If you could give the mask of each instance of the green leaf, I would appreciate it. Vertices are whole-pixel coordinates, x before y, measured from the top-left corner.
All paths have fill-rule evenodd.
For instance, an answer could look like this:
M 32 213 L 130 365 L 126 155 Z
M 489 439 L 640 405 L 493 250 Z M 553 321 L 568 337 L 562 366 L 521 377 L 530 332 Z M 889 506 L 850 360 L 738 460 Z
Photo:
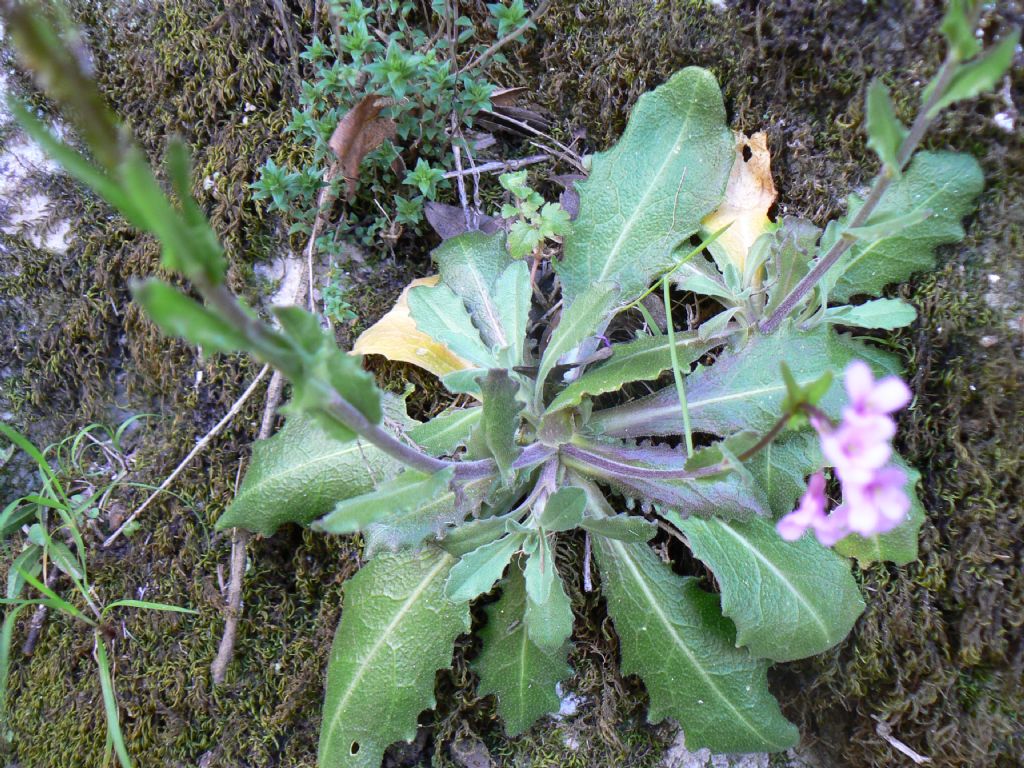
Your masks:
M 847 305 L 827 308 L 824 313 L 822 322 L 855 327 L 890 330 L 907 326 L 914 322 L 917 316 L 916 308 L 900 299 L 875 299 L 856 306 Z
M 555 329 L 543 354 L 537 378 L 538 398 L 542 395 L 544 384 L 551 370 L 562 356 L 570 352 L 591 335 L 605 318 L 619 294 L 619 288 L 611 283 L 597 283 L 590 286 L 578 296 L 576 301 L 563 310 L 559 324 Z
M 723 614 L 735 623 L 737 630 L 736 645 L 747 647 L 754 656 L 780 661 L 790 661 L 822 653 L 844 639 L 865 607 L 851 573 L 849 562 L 821 545 L 810 535 L 795 542 L 783 541 L 770 522 L 758 518 L 744 522 L 690 517 L 684 520 L 669 511 L 665 517 L 684 533 L 691 551 L 712 570 L 720 589 Z
M 1021 32 L 1020 28 L 1015 28 L 990 49 L 974 60 L 960 66 L 940 98 L 928 113 L 929 117 L 934 117 L 944 108 L 958 101 L 969 99 L 994 88 L 1012 64 L 1014 55 L 1020 41 Z M 924 97 L 928 98 L 930 92 L 926 89 Z
M 407 469 L 394 479 L 381 484 L 374 491 L 339 502 L 331 512 L 313 524 L 313 528 L 327 533 L 344 534 L 360 531 L 372 523 L 428 506 L 446 492 L 454 474 L 454 468 L 450 467 L 430 475 Z
M 525 262 L 517 261 L 508 266 L 495 283 L 493 294 L 502 327 L 504 328 L 507 345 L 511 350 L 511 366 L 525 364 L 525 343 L 532 297 L 532 290 L 529 277 L 529 270 Z
M 770 315 L 807 273 L 821 233 L 820 229 L 808 221 L 793 217 L 784 217 L 780 227 L 773 233 L 768 233 L 761 238 L 770 238 L 765 282 L 768 298 L 764 311 L 764 315 Z M 806 299 L 793 310 L 795 311 L 805 303 Z
M 619 390 L 622 386 L 630 382 L 656 379 L 671 367 L 670 341 L 667 335 L 640 338 L 631 342 L 612 345 L 612 357 L 590 370 L 563 390 L 552 402 L 548 408 L 548 413 L 579 404 L 585 396 L 594 396 Z M 676 338 L 676 348 L 680 365 L 686 368 L 708 351 L 712 343 L 699 339 L 695 333 L 677 333 Z
M 450 410 L 435 417 L 429 421 L 409 429 L 407 433 L 408 437 L 428 452 L 437 455 L 449 455 L 465 444 L 472 430 L 480 420 L 483 410 L 479 406 L 470 408 Z
M 411 315 L 418 329 L 445 345 L 457 355 L 483 368 L 497 367 L 495 359 L 489 348 L 484 345 L 480 333 L 474 325 L 462 299 L 446 285 L 442 283 L 432 287 L 420 286 L 412 289 L 407 296 Z
M 638 99 L 622 138 L 611 150 L 593 156 L 590 177 L 576 185 L 580 195 L 580 211 L 572 232 L 564 238 L 564 256 L 556 265 L 567 307 L 571 307 L 596 283 L 611 281 L 621 286 L 620 300 L 627 303 L 638 297 L 656 276 L 673 266 L 675 246 L 699 230 L 701 220 L 720 204 L 734 157 L 734 137 L 728 128 L 721 93 L 714 77 L 706 70 L 690 66 L 672 76 L 664 85 Z
M 187 146 L 179 137 L 172 137 L 168 142 L 166 154 L 166 165 L 168 174 L 181 205 L 185 224 L 188 230 L 189 240 L 192 246 L 190 258 L 203 265 L 205 275 L 214 285 L 222 283 L 226 272 L 227 264 L 222 247 L 206 216 L 196 203 L 192 196 L 191 185 L 191 163 Z
M 772 427 L 779 417 L 786 388 L 780 370 L 780 361 L 787 364 L 799 385 L 808 386 L 830 369 L 836 378 L 819 405 L 829 416 L 838 417 L 847 400 L 840 381 L 843 370 L 855 358 L 867 359 L 878 373 L 891 373 L 899 370 L 895 358 L 834 331 L 825 325 L 806 332 L 783 329 L 769 336 L 754 336 L 738 352 L 722 354 L 712 366 L 700 368 L 687 378 L 688 407 L 693 431 L 726 436 L 746 429 L 762 433 Z M 594 413 L 588 425 L 591 429 L 612 436 L 637 437 L 641 436 L 682 434 L 683 422 L 675 389 L 667 387 L 654 394 L 632 403 Z
M 524 570 L 527 604 L 524 618 L 529 639 L 541 649 L 553 651 L 563 647 L 572 633 L 573 619 L 571 605 L 555 563 L 553 550 L 545 536 L 539 536 L 533 539 L 535 546 L 531 548 Z
M 380 554 L 345 584 L 344 608 L 330 654 L 318 758 L 318 768 L 379 768 L 386 748 L 395 741 L 415 738 L 419 713 L 434 706 L 435 671 L 450 666 L 455 637 L 470 630 L 469 604 L 454 604 L 445 598 L 442 590 L 455 559 L 437 549 L 430 549 L 417 553 Z
M 918 557 L 918 541 L 921 527 L 926 517 L 924 507 L 917 493 L 917 486 L 921 477 L 920 473 L 897 455 L 893 455 L 893 462 L 907 473 L 908 479 L 906 491 L 911 501 L 911 508 L 906 522 L 890 532 L 866 538 L 854 533 L 834 545 L 835 552 L 848 557 L 855 558 L 862 569 L 871 563 L 887 561 L 902 566 L 915 561 Z
M 481 423 L 484 441 L 491 456 L 493 456 L 506 486 L 512 480 L 512 465 L 522 451 L 516 440 L 523 405 L 516 397 L 520 384 L 511 378 L 505 369 L 491 369 L 480 381 L 484 405 Z
M 326 432 L 313 417 L 297 414 L 290 416 L 283 427 L 274 437 L 254 443 L 252 459 L 239 491 L 230 505 L 217 522 L 218 530 L 239 527 L 269 537 L 285 522 L 306 525 L 330 511 L 339 501 L 369 492 L 379 483 L 392 479 L 402 470 L 402 465 L 373 446 L 355 441 L 339 441 Z
M 695 579 L 678 576 L 644 544 L 630 544 L 598 536 L 595 540 L 595 554 L 609 611 L 620 639 L 623 675 L 638 674 L 650 695 L 648 722 L 657 723 L 669 716 L 677 720 L 685 732 L 687 749 L 709 748 L 714 752 L 780 751 L 795 745 L 800 737 L 795 727 L 785 720 L 767 686 L 767 662 L 753 658 L 748 651 L 736 647 L 734 626 L 721 615 L 717 597 L 700 590 Z
M 131 287 L 133 296 L 164 334 L 185 339 L 191 343 L 200 346 L 208 353 L 227 352 L 247 349 L 250 345 L 244 334 L 212 311 L 193 299 L 187 297 L 174 288 L 159 280 L 153 278 L 138 282 L 134 282 Z
M 102 698 L 106 720 L 108 738 L 113 745 L 114 749 L 122 768 L 132 768 L 132 763 L 126 747 L 120 726 L 119 713 L 106 647 L 106 642 L 97 631 L 95 637 L 96 660 L 100 679 Z
M 624 514 L 618 514 L 613 516 L 604 518 L 585 518 L 581 524 L 583 528 L 593 534 L 629 543 L 642 543 L 648 541 L 657 534 L 657 526 L 640 516 Z
M 906 129 L 896 117 L 888 89 L 879 79 L 870 84 L 867 95 L 867 119 L 866 123 L 868 139 L 867 145 L 876 152 L 884 166 L 895 176 L 899 176 L 901 168 L 898 158 L 900 147 L 906 135 Z
M 558 532 L 572 530 L 581 524 L 586 504 L 586 496 L 582 489 L 571 487 L 562 487 L 548 498 L 538 521 L 541 528 L 550 532 Z
M 526 604 L 526 591 L 521 567 L 514 566 L 503 583 L 501 597 L 487 608 L 488 622 L 480 632 L 483 647 L 473 666 L 480 678 L 478 689 L 480 695 L 495 694 L 499 712 L 509 736 L 515 736 L 526 730 L 543 715 L 560 711 L 560 698 L 556 689 L 557 684 L 570 676 L 572 670 L 566 662 L 568 646 L 564 644 L 554 649 L 544 650 L 530 639 L 525 622 Z
M 778 518 L 794 510 L 797 501 L 806 490 L 805 477 L 823 468 L 823 459 L 817 434 L 809 429 L 798 433 L 790 433 L 772 442 L 763 450 L 746 461 L 745 465 L 767 497 L 772 516 Z
M 945 152 L 919 152 L 904 174 L 889 187 L 872 216 L 874 220 L 932 212 L 928 218 L 888 236 L 882 235 L 870 240 L 858 240 L 825 275 L 824 287 L 831 298 L 844 302 L 856 294 L 879 295 L 888 284 L 906 281 L 913 273 L 934 267 L 934 249 L 941 245 L 960 241 L 965 234 L 960 220 L 974 209 L 974 201 L 983 188 L 983 176 L 977 161 L 967 155 Z M 855 196 L 851 196 L 847 216 L 829 225 L 820 243 L 819 254 L 826 254 L 864 202 Z
M 489 591 L 501 576 L 513 555 L 521 549 L 524 539 L 522 534 L 510 534 L 501 539 L 486 544 L 463 556 L 453 568 L 445 586 L 445 594 L 452 602 L 465 602 Z
M 949 0 L 947 10 L 941 24 L 940 29 L 949 44 L 951 51 L 957 60 L 963 61 L 972 57 L 981 49 L 981 43 L 977 38 L 973 27 L 968 18 L 968 10 L 978 0 Z
M 499 277 L 510 263 L 510 259 L 506 251 L 503 233 L 488 234 L 478 231 L 471 231 L 445 241 L 431 253 L 439 268 L 444 284 L 464 301 L 484 343 L 489 349 L 511 346 L 512 341 L 502 320 L 500 306 L 494 288 Z

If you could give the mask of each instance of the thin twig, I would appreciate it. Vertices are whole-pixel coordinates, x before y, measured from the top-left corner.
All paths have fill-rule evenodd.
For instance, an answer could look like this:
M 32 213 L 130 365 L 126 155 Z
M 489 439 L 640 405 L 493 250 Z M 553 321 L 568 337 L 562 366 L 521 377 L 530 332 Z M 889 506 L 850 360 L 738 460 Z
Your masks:
M 505 172 L 514 171 L 526 166 L 551 160 L 551 156 L 547 154 L 538 154 L 522 158 L 503 161 L 495 161 L 471 167 L 470 169 L 463 169 L 459 166 L 456 170 L 445 172 L 444 179 L 459 178 L 468 175 L 477 177 L 481 174 L 500 171 Z
M 195 446 L 173 471 L 147 499 L 126 518 L 121 524 L 103 543 L 104 548 L 110 546 L 124 531 L 149 505 L 156 497 L 165 491 L 168 487 L 188 465 L 220 432 L 234 417 L 241 409 L 254 392 L 259 384 L 270 368 L 269 364 L 265 365 L 252 383 L 235 402 L 224 416 Z

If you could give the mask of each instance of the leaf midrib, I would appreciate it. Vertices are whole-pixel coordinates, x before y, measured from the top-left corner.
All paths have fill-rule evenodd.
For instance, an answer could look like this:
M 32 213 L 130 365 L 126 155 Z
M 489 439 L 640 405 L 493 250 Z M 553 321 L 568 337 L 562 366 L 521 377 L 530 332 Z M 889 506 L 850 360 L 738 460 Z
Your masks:
M 681 649 L 701 678 L 724 704 L 747 729 L 751 733 L 765 742 L 774 746 L 776 742 L 766 736 L 753 725 L 750 721 L 722 692 L 694 655 L 669 619 L 651 591 L 631 555 L 621 542 L 609 540 L 612 546 L 619 554 L 643 592 L 649 603 L 652 611 L 665 627 L 676 644 Z
M 322 754 L 329 754 L 332 741 L 336 733 L 339 718 L 341 717 L 347 703 L 355 691 L 366 672 L 372 665 L 374 658 L 396 627 L 412 609 L 436 577 L 439 572 L 444 569 L 451 559 L 448 555 L 443 555 L 439 561 L 424 578 L 399 609 L 392 620 L 384 630 L 370 649 L 338 704 L 331 720 L 323 747 Z

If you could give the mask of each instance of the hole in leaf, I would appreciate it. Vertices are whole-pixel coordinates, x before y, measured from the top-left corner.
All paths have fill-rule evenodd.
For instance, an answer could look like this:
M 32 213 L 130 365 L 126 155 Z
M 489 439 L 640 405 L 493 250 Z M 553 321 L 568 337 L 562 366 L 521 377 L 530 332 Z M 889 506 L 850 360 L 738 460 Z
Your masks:
M 357 742 L 352 742 L 350 749 L 350 754 L 355 755 L 359 752 L 360 748 L 360 744 Z
M 777 222 L 779 213 L 779 207 L 777 203 L 773 203 L 769 208 L 767 212 L 767 215 L 770 221 Z
M 744 162 L 748 162 L 752 156 L 752 151 L 749 146 L 745 144 L 742 149 L 742 155 Z

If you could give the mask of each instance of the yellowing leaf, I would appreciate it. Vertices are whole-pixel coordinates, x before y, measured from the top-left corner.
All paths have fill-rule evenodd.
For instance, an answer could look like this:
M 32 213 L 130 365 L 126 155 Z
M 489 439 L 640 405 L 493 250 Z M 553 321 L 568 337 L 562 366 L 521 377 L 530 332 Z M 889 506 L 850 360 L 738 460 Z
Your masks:
M 379 354 L 393 361 L 407 362 L 419 366 L 439 377 L 458 371 L 473 368 L 472 364 L 455 354 L 450 349 L 419 330 L 412 319 L 408 304 L 408 294 L 411 289 L 418 286 L 434 286 L 440 281 L 439 275 L 413 280 L 403 291 L 392 309 L 358 338 L 352 350 L 354 354 Z
M 725 252 L 740 274 L 744 273 L 748 252 L 759 236 L 768 230 L 772 223 L 766 214 L 778 195 L 771 178 L 770 159 L 766 134 L 760 131 L 748 138 L 741 132 L 735 132 L 737 156 L 732 168 L 723 201 L 719 207 L 702 221 L 702 227 L 709 232 L 713 232 L 727 225 L 731 225 L 717 240 L 715 245 Z

